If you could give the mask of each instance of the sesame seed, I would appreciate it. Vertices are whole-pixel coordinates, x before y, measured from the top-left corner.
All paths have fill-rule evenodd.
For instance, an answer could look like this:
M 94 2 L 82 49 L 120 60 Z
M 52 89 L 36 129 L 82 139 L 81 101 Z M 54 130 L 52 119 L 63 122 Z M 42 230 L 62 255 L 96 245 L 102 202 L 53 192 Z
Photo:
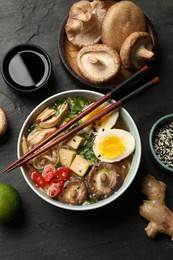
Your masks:
M 159 129 L 157 130 L 153 140 L 153 147 L 158 158 L 167 166 L 173 168 L 173 122 L 168 122 L 168 123 L 164 125 Z

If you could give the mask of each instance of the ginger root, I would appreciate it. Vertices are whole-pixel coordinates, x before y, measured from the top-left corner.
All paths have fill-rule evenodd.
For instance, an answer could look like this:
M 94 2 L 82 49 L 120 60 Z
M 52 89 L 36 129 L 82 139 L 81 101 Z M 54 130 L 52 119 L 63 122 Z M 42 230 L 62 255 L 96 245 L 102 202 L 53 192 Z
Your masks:
M 148 236 L 154 238 L 157 234 L 158 233 L 164 233 L 170 236 L 173 241 L 173 213 L 165 204 L 165 202 L 166 184 L 161 181 L 159 181 L 153 176 L 149 174 L 143 179 L 142 186 L 141 190 L 143 194 L 147 196 L 148 200 L 144 200 L 142 205 L 140 207 L 140 215 L 149 221 L 149 223 L 145 229 L 146 232 Z

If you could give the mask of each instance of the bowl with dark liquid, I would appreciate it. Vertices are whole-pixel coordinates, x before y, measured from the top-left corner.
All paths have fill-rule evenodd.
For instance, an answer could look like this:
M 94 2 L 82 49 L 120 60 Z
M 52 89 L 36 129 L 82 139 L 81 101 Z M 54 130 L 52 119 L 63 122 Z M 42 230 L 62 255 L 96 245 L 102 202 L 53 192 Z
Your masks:
M 50 58 L 46 51 L 36 45 L 28 44 L 23 44 L 14 47 L 7 52 L 4 57 L 1 64 L 1 71 L 3 78 L 8 85 L 13 90 L 18 94 L 30 94 L 34 93 L 44 87 L 50 78 L 52 67 Z

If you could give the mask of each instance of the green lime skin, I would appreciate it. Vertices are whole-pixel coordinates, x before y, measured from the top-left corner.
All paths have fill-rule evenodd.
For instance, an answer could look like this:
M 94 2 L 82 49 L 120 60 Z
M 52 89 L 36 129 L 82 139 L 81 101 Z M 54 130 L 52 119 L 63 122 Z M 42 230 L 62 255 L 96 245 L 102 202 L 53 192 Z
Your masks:
M 0 183 L 0 222 L 10 222 L 19 216 L 21 212 L 21 198 L 19 193 L 15 188 L 8 184 L 4 183 Z

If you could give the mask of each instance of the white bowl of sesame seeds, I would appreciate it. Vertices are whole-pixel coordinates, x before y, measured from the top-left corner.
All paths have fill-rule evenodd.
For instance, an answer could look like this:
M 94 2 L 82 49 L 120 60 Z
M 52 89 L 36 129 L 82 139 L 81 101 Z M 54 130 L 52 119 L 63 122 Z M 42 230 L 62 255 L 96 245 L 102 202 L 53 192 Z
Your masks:
M 150 131 L 149 138 L 149 144 L 152 155 L 158 166 L 163 170 L 168 172 L 173 173 L 173 114 L 169 114 L 162 117 L 155 122 Z

